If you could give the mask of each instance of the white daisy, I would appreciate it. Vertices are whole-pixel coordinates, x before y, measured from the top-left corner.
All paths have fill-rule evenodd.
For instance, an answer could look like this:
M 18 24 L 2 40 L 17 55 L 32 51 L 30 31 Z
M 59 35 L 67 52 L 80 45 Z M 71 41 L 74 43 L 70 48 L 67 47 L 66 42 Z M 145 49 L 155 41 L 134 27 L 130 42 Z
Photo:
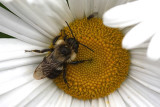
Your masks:
M 159 47 L 160 43 L 160 29 L 159 24 L 160 26 L 160 21 L 159 19 L 160 17 L 158 13 L 160 12 L 160 6 L 159 8 L 160 2 L 159 0 L 140 0 L 138 1 L 137 1 L 129 3 L 115 7 L 105 13 L 103 18 L 104 20 L 104 24 L 111 27 L 126 28 L 124 27 L 132 26 L 132 29 L 127 33 L 122 43 L 124 48 L 129 49 L 130 49 L 134 48 L 140 44 L 141 44 L 149 39 L 151 39 L 151 40 L 148 47 L 147 54 L 148 57 L 154 60 L 156 60 L 160 58 L 160 51 Z M 133 25 L 135 26 L 133 28 L 132 24 Z
M 130 51 L 131 55 L 131 62 L 129 74 L 127 78 L 123 83 L 120 88 L 115 91 L 109 95 L 102 98 L 87 100 L 80 100 L 71 96 L 67 94 L 63 91 L 58 88 L 52 81 L 48 79 L 36 80 L 32 77 L 34 71 L 38 64 L 43 60 L 44 54 L 31 53 L 25 53 L 24 50 L 33 49 L 41 49 L 48 48 L 52 40 L 60 31 L 66 25 L 64 21 L 71 22 L 75 19 L 81 19 L 85 16 L 89 16 L 92 12 L 98 12 L 98 17 L 102 17 L 103 13 L 107 10 L 113 7 L 127 2 L 129 0 L 117 1 L 109 0 L 104 1 L 94 0 L 94 2 L 90 0 L 69 0 L 69 8 L 65 0 L 29 0 L 25 1 L 19 0 L 15 0 L 8 3 L 2 2 L 5 6 L 11 10 L 14 14 L 0 7 L 0 32 L 6 33 L 18 39 L 0 39 L 0 102 L 0 106 L 5 107 L 10 107 L 17 106 L 22 107 L 26 106 L 32 107 L 36 106 L 49 107 L 91 107 L 109 107 L 107 106 L 115 107 L 136 106 L 143 107 L 147 106 L 151 107 L 160 105 L 159 99 L 160 97 L 160 76 L 159 69 L 160 61 L 154 62 L 146 58 L 145 53 L 149 43 L 145 43 L 138 46 Z M 124 31 L 124 33 L 128 31 Z

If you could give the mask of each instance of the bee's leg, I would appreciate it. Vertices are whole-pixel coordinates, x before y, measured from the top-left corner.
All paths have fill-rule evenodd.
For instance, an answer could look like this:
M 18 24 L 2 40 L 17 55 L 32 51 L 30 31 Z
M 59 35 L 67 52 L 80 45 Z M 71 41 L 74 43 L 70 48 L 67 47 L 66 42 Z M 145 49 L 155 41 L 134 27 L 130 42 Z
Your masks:
M 93 60 L 91 59 L 87 60 L 82 60 L 69 62 L 69 64 L 75 64 L 84 63 L 85 61 L 89 61 L 89 62 Z
M 58 36 L 57 36 L 54 38 L 52 43 L 53 43 L 54 46 L 57 40 L 58 40 L 61 35 L 60 35 Z
M 46 52 L 51 51 L 51 52 L 55 50 L 52 48 L 51 49 L 47 49 L 39 50 L 25 50 L 25 52 L 31 52 L 42 53 Z
M 66 64 L 64 64 L 63 77 L 65 84 L 67 84 L 67 85 L 69 89 L 69 85 L 66 78 Z
M 88 20 L 98 15 L 98 12 L 95 12 L 93 13 L 89 16 L 87 18 Z

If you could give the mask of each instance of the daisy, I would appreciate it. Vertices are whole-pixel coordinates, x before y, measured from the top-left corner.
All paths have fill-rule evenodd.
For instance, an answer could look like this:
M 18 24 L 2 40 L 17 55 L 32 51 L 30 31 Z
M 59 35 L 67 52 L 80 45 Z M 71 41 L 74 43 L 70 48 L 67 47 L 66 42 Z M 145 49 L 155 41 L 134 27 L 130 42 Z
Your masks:
M 159 47 L 160 43 L 160 27 L 159 29 L 160 21 L 159 19 L 160 17 L 157 13 L 159 13 L 160 9 L 159 4 L 160 6 L 160 1 L 158 0 L 140 0 L 138 1 L 137 1 L 121 5 L 114 8 L 113 8 L 105 13 L 103 18 L 104 20 L 104 24 L 111 27 L 117 27 L 122 29 L 126 27 L 132 26 L 130 31 L 128 32 L 124 38 L 122 43 L 124 48 L 128 49 L 132 49 L 150 39 L 152 40 L 150 40 L 147 52 L 147 56 L 152 59 L 154 60 L 158 60 L 160 57 L 160 51 Z
M 0 7 L 0 32 L 8 34 L 18 39 L 0 39 L 0 106 L 5 107 L 10 107 L 17 106 L 22 107 L 26 106 L 32 107 L 36 106 L 49 107 L 75 107 L 79 106 L 84 107 L 106 107 L 110 106 L 113 107 L 138 106 L 143 107 L 147 106 L 151 107 L 160 105 L 159 99 L 160 95 L 159 85 L 160 79 L 159 67 L 160 61 L 154 62 L 146 58 L 145 53 L 148 46 L 148 42 L 144 43 L 129 51 L 127 51 L 121 48 L 121 41 L 123 36 L 120 30 L 106 27 L 103 24 L 101 19 L 104 12 L 113 7 L 128 2 L 126 1 L 118 1 L 109 0 L 104 1 L 94 0 L 94 2 L 89 0 L 69 0 L 68 3 L 63 0 L 20 0 L 6 0 L 9 2 L 2 2 L 5 6 L 13 12 L 12 13 Z M 73 66 L 74 65 L 68 65 L 67 70 L 67 79 L 70 86 L 69 89 L 62 79 L 62 75 L 55 79 L 54 82 L 50 79 L 35 80 L 33 77 L 33 73 L 38 65 L 46 55 L 46 53 L 38 54 L 40 53 L 25 53 L 25 50 L 41 49 L 52 48 L 52 41 L 56 36 L 60 34 L 60 30 L 64 28 L 67 35 L 71 36 L 71 31 L 66 27 L 66 20 L 70 25 L 76 38 L 82 43 L 88 46 L 95 51 L 94 53 L 81 46 L 79 48 L 79 52 L 77 55 L 77 59 L 88 58 L 93 58 L 93 62 L 88 62 Z M 95 12 L 98 12 L 98 18 L 93 18 L 89 20 L 85 18 Z M 128 30 L 124 29 L 122 32 L 126 34 Z

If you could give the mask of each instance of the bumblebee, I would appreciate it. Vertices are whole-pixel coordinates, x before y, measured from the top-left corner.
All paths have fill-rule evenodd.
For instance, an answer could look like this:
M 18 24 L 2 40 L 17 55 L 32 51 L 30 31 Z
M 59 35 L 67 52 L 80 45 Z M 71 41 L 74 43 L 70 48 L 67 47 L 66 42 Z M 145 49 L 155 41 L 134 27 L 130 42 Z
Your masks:
M 39 80 L 44 78 L 47 77 L 51 79 L 55 79 L 57 77 L 62 73 L 63 73 L 63 77 L 65 84 L 69 85 L 68 84 L 66 77 L 66 70 L 67 64 L 77 64 L 82 63 L 86 61 L 92 61 L 92 59 L 84 60 L 74 61 L 78 52 L 79 45 L 81 45 L 85 47 L 91 51 L 94 52 L 94 51 L 85 45 L 81 43 L 77 40 L 76 39 L 68 23 L 66 22 L 70 30 L 73 37 L 67 38 L 67 36 L 64 31 L 64 35 L 63 39 L 58 39 L 61 37 L 62 33 L 62 31 L 60 36 L 56 36 L 53 40 L 53 42 L 54 48 L 41 50 L 25 50 L 25 52 L 33 52 L 42 53 L 50 51 L 51 53 L 47 56 L 44 57 L 42 62 L 39 64 L 34 73 L 33 76 L 35 79 Z

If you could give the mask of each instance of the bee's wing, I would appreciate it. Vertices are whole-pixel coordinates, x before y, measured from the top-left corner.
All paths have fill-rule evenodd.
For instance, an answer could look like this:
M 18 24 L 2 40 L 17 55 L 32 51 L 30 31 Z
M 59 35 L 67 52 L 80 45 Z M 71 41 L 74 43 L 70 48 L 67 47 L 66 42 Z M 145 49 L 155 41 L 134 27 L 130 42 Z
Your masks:
M 43 62 L 41 62 L 36 69 L 33 75 L 34 78 L 38 80 L 45 78 L 47 75 L 44 75 L 42 67 Z
M 51 55 L 50 55 L 46 57 L 44 57 L 43 61 L 39 64 L 35 71 L 33 75 L 34 78 L 38 80 L 42 79 L 46 77 L 52 72 L 54 72 L 52 71 L 60 65 L 60 63 L 55 61 L 55 60 L 51 58 Z

